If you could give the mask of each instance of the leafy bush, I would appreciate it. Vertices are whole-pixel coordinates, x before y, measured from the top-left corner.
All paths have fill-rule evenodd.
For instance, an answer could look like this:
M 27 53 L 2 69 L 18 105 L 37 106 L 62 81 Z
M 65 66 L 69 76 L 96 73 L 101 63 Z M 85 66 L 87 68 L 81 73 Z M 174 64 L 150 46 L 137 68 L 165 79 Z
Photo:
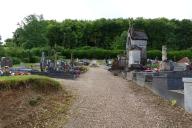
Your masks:
M 29 61 L 29 58 L 24 58 L 23 57 L 22 62 L 27 63 L 29 63 L 30 59 Z
M 159 50 L 149 50 L 151 51 L 147 51 L 147 58 L 153 59 L 157 58 L 160 59 L 161 57 L 161 51 Z
M 11 57 L 13 65 L 14 64 L 20 64 L 21 63 L 21 59 L 20 59 L 16 57 Z
M 94 58 L 97 59 L 112 58 L 117 57 L 118 54 L 122 54 L 123 52 L 123 50 L 107 50 L 99 48 L 87 47 L 82 47 L 84 48 L 70 49 L 63 49 L 61 53 L 61 55 L 67 57 L 65 58 L 69 58 L 71 57 L 71 53 L 72 53 L 74 58 L 78 58 L 82 59 L 85 58 L 90 59 Z
M 5 55 L 5 51 L 3 47 L 1 45 L 0 48 L 0 57 L 6 56 Z
M 29 63 L 36 63 L 40 62 L 40 57 L 36 56 L 31 56 L 33 57 L 29 58 Z
M 58 58 L 71 58 L 71 53 L 72 53 L 74 58 L 76 58 L 83 59 L 81 58 L 94 59 L 115 58 L 118 54 L 122 54 L 123 52 L 123 50 L 108 50 L 100 48 L 93 47 L 87 46 L 77 48 L 73 49 L 64 49 L 63 47 L 57 46 L 56 49 L 57 54 Z M 36 63 L 40 61 L 40 59 L 42 51 L 46 53 L 44 54 L 47 56 L 49 56 L 49 58 L 54 58 L 53 53 L 54 50 L 49 47 L 39 48 L 26 49 L 20 48 L 6 47 L 2 48 L 1 46 L 0 51 L 0 57 L 5 56 L 10 57 L 13 59 L 13 63 L 15 64 L 19 64 L 20 62 L 31 63 Z M 168 58 L 174 60 L 178 60 L 184 57 L 187 57 L 192 58 L 192 50 L 188 49 L 190 50 L 174 51 L 169 51 L 168 54 Z M 156 57 L 159 59 L 161 59 L 161 51 L 159 50 L 151 50 L 147 51 L 147 57 L 151 59 L 155 59 Z
M 168 59 L 170 59 L 176 61 L 183 58 L 184 57 L 192 58 L 192 51 L 190 50 L 183 50 L 179 51 L 169 51 L 167 57 L 168 55 Z M 154 59 L 157 57 L 158 59 L 162 59 L 161 58 L 162 55 L 160 50 L 151 50 L 147 52 L 147 58 Z
M 26 56 L 28 54 L 25 53 L 25 49 L 18 47 L 6 47 L 4 49 L 5 51 L 5 55 L 9 57 L 15 57 L 22 58 Z
M 43 92 L 56 91 L 60 89 L 61 87 L 60 83 L 48 77 L 35 75 L 28 75 L 24 76 L 4 76 L 0 78 L 0 90 L 18 89 L 20 89 L 31 88 L 37 91 Z
M 180 51 L 172 51 L 168 52 L 168 58 L 176 61 L 183 58 L 184 57 L 192 58 L 192 51 L 190 50 L 184 50 Z

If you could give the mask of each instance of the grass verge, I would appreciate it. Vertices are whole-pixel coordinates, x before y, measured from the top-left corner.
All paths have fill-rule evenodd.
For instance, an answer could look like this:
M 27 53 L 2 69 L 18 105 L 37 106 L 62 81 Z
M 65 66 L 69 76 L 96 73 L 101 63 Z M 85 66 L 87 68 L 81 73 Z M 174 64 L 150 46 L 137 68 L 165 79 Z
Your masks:
M 35 75 L 28 75 L 24 76 L 6 76 L 0 77 L 0 91 L 14 89 L 20 89 L 31 88 L 37 91 L 46 92 L 53 91 L 57 91 L 62 88 L 61 87 L 60 83 L 48 77 Z

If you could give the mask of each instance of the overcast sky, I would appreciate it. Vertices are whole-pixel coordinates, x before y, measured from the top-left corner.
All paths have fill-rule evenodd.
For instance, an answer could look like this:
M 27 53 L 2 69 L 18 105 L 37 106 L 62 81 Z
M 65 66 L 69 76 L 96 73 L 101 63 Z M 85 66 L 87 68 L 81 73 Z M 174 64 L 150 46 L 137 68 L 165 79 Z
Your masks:
M 17 23 L 21 21 L 25 17 L 31 14 L 43 14 L 45 19 L 55 19 L 61 21 L 67 18 L 74 19 L 88 19 L 92 20 L 100 18 L 120 18 L 118 17 L 127 18 L 131 17 L 135 18 L 137 17 L 152 18 L 165 17 L 171 19 L 173 18 L 178 19 L 192 19 L 192 0 L 0 0 L 0 34 L 4 40 L 5 39 L 12 36 L 12 32 L 14 32 L 17 27 Z

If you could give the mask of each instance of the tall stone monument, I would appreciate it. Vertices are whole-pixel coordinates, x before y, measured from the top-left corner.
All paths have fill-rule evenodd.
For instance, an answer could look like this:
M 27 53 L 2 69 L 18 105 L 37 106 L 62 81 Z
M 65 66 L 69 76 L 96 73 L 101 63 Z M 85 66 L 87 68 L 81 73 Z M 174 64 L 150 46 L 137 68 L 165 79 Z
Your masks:
M 133 66 L 138 67 L 138 66 L 141 67 L 139 66 L 144 65 L 146 64 L 147 56 L 146 52 L 148 37 L 146 33 L 142 30 L 135 29 L 132 27 L 130 27 L 128 31 L 128 35 L 126 45 L 126 49 L 127 57 L 129 61 L 128 62 L 128 67 L 135 67 Z
M 169 61 L 167 59 L 167 48 L 164 44 L 162 47 L 162 60 L 160 64 L 160 71 L 170 71 L 171 70 L 171 66 Z
M 41 71 L 44 71 L 46 65 L 45 62 L 45 55 L 43 51 L 42 54 L 40 62 L 40 67 Z
M 162 47 L 162 61 L 167 61 L 167 48 L 164 44 Z

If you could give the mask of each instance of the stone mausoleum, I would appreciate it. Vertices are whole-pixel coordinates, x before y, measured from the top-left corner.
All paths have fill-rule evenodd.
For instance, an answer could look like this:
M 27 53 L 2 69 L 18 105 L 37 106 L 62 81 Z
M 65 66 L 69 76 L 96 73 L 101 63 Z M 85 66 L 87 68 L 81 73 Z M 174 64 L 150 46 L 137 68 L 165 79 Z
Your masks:
M 138 30 L 133 28 L 134 27 L 130 27 L 128 31 L 128 34 L 126 46 L 126 52 L 128 60 L 128 67 L 130 67 L 136 65 L 144 65 L 146 63 L 147 57 L 146 51 L 147 43 L 148 38 L 146 33 L 142 30 Z

